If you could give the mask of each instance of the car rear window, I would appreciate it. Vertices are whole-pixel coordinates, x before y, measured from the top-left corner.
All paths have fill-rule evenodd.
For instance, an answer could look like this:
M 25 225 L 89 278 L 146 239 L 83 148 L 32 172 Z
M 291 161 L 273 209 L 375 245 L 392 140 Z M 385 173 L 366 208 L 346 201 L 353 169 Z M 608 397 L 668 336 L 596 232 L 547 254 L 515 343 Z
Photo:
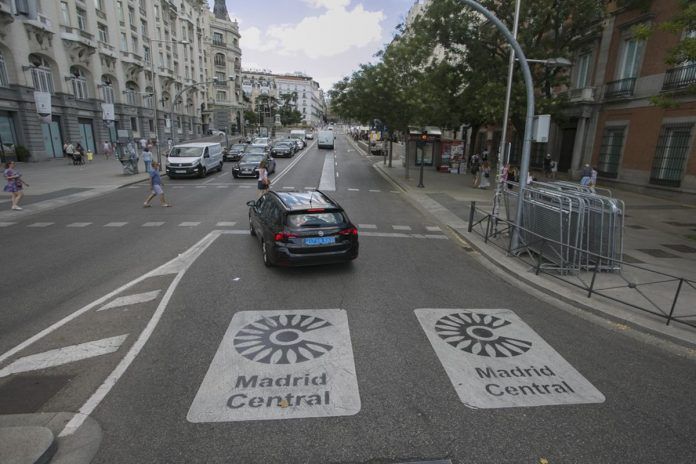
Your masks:
M 288 226 L 295 228 L 308 227 L 322 227 L 335 226 L 344 223 L 344 215 L 339 211 L 336 212 L 301 212 L 288 214 L 287 221 Z

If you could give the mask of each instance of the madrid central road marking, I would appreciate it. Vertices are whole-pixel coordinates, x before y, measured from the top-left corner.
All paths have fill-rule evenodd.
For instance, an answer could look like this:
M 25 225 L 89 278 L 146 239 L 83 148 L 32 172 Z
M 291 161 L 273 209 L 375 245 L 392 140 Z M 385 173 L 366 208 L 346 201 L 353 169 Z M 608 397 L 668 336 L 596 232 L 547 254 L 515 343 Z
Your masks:
M 188 421 L 196 423 L 286 419 L 355 415 L 361 410 L 361 404 L 346 311 L 341 309 L 317 310 L 279 310 L 238 312 L 234 316 L 187 414 Z
M 334 162 L 335 156 L 333 152 L 325 154 L 324 164 L 321 177 L 319 185 L 319 190 L 326 191 L 336 191 L 336 180 L 337 174 L 335 174 L 335 164 Z
M 606 398 L 535 332 L 514 313 L 506 309 L 416 309 L 415 313 L 456 391 L 461 401 L 470 408 L 495 408 L 594 403 L 602 403 Z

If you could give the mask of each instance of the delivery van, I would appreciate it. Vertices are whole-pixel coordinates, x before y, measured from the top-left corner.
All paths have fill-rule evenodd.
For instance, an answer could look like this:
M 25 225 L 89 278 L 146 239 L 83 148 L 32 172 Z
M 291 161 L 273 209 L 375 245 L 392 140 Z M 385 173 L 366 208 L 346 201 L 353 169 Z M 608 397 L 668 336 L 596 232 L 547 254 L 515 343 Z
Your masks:
M 223 161 L 222 148 L 220 143 L 189 143 L 174 146 L 168 156 L 166 170 L 167 174 L 171 178 L 182 176 L 192 176 L 205 177 L 207 173 L 214 170 L 221 171 L 223 166 Z
M 335 139 L 334 136 L 334 132 L 330 130 L 321 130 L 318 132 L 317 143 L 319 149 L 326 148 L 334 149 L 334 143 Z

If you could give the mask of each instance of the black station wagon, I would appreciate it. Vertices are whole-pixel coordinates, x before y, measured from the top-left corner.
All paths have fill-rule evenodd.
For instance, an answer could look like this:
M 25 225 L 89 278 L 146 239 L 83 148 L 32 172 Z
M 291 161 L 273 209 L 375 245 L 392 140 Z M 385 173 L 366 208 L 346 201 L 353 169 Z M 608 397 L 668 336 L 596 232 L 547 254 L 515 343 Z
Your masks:
M 303 192 L 280 192 L 270 191 L 261 196 L 258 201 L 248 201 L 249 211 L 250 233 L 259 239 L 264 265 L 297 266 L 322 264 L 349 261 L 357 258 L 359 246 L 357 228 L 350 220 L 341 206 L 322 192 L 316 190 Z

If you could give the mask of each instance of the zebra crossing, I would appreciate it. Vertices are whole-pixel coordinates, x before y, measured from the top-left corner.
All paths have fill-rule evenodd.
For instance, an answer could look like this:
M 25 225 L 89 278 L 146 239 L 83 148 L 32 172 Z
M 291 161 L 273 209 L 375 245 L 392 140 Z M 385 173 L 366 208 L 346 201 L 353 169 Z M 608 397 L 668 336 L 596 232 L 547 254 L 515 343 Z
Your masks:
M 115 229 L 127 227 L 150 228 L 161 228 L 167 226 L 171 226 L 190 229 L 199 227 L 232 228 L 238 225 L 238 221 L 220 221 L 216 222 L 190 221 L 177 221 L 173 223 L 165 221 L 149 221 L 143 222 L 114 221 L 101 224 L 94 222 L 74 222 L 63 224 L 52 222 L 0 222 L 0 228 L 23 227 L 35 229 L 66 228 L 84 229 L 95 228 L 110 228 Z M 357 226 L 362 237 L 374 237 L 415 238 L 448 239 L 441 227 L 432 225 L 409 225 L 401 224 L 381 225 L 369 223 L 359 223 Z M 245 227 L 246 223 L 239 225 Z
M 256 188 L 256 185 L 216 183 L 208 183 L 210 184 L 196 185 L 170 185 L 168 188 L 180 190 L 183 189 L 252 189 Z M 387 193 L 396 194 L 400 194 L 403 192 L 396 190 L 384 190 L 371 188 L 367 189 L 349 187 L 342 189 L 337 189 L 337 191 L 343 190 L 349 192 Z M 314 190 L 318 188 L 315 186 L 306 186 L 300 187 L 283 185 L 272 187 L 276 190 L 289 191 L 299 191 Z M 135 189 L 142 190 L 142 186 L 131 185 L 124 188 L 128 189 Z

